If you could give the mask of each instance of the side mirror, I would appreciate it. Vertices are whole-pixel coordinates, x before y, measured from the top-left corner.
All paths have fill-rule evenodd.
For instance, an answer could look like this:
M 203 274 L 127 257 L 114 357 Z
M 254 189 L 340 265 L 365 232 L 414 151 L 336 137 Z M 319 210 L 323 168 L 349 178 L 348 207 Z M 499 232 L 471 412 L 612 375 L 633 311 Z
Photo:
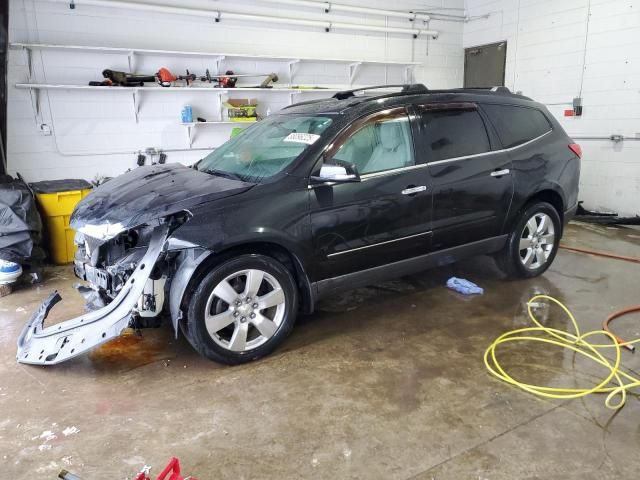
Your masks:
M 360 182 L 360 177 L 355 166 L 355 165 L 345 162 L 340 162 L 339 164 L 335 163 L 326 163 L 322 165 L 319 174 L 311 177 L 312 181 L 319 183 L 332 182 L 339 183 Z

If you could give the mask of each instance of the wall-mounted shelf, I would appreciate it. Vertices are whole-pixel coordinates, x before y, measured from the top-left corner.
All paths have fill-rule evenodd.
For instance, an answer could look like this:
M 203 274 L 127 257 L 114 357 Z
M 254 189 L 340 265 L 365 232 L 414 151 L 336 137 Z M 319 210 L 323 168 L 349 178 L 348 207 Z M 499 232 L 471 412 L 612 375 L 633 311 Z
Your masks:
M 144 49 L 120 47 L 85 46 L 50 44 L 10 43 L 10 47 L 15 48 L 22 48 L 32 50 L 69 50 L 108 53 L 118 53 L 128 55 L 188 56 L 192 57 L 231 58 L 253 60 L 278 61 L 283 62 L 310 62 L 333 63 L 373 65 L 412 66 L 419 65 L 419 62 L 406 62 L 374 60 L 327 58 L 292 56 L 261 55 L 249 54 L 205 52 L 201 51 L 187 51 Z
M 195 127 L 199 125 L 203 126 L 208 125 L 233 125 L 237 127 L 247 127 L 256 123 L 257 122 L 245 122 L 223 121 L 207 121 L 203 122 L 185 122 L 179 123 L 186 128 L 187 136 L 187 140 L 190 148 L 191 148 L 195 137 Z
M 402 83 L 413 83 L 414 69 L 421 62 L 413 62 L 334 58 L 320 58 L 297 56 L 264 55 L 197 51 L 165 50 L 136 48 L 28 43 L 11 43 L 10 48 L 23 51 L 26 56 L 27 77 L 25 82 L 15 84 L 15 88 L 28 90 L 38 126 L 46 122 L 41 119 L 40 97 L 42 91 L 56 90 L 82 92 L 108 92 L 118 95 L 130 95 L 133 117 L 138 124 L 142 97 L 148 93 L 155 94 L 203 93 L 203 95 L 216 94 L 220 111 L 216 121 L 204 124 L 225 125 L 223 105 L 226 96 L 234 92 L 250 95 L 275 95 L 273 102 L 281 107 L 285 102 L 280 95 L 289 95 L 287 103 L 292 104 L 301 96 L 308 94 L 328 97 L 339 91 L 352 88 L 357 79 L 366 83 L 374 81 L 373 76 L 381 79 L 376 83 L 390 83 L 386 81 L 391 75 L 396 79 L 402 75 Z M 280 81 L 272 88 L 243 87 L 229 88 L 216 88 L 214 83 L 197 82 L 188 86 L 179 84 L 169 87 L 150 84 L 132 87 L 108 86 L 90 86 L 86 84 L 60 83 L 47 82 L 44 70 L 38 75 L 40 64 L 33 61 L 35 54 L 43 55 L 45 51 L 58 51 L 66 53 L 55 57 L 59 62 L 66 63 L 67 54 L 84 53 L 124 56 L 128 61 L 128 72 L 136 72 L 136 62 L 150 56 L 179 57 L 197 58 L 201 68 L 211 60 L 211 76 L 215 77 L 225 71 L 225 60 L 234 62 L 230 66 L 234 71 L 254 73 L 258 62 L 275 64 L 259 67 L 279 73 Z M 322 85 L 323 81 L 317 81 L 315 74 L 308 72 L 324 71 L 325 67 L 318 69 L 315 64 L 326 65 L 327 75 L 321 77 L 329 88 L 297 88 L 297 85 Z M 190 148 L 195 136 L 196 123 L 185 126 Z M 83 69 L 93 71 L 104 61 L 97 57 L 93 70 L 86 67 L 86 59 L 82 60 Z M 75 83 L 84 79 L 76 75 Z M 242 60 L 247 61 L 249 65 L 242 67 Z M 377 67 L 366 70 L 366 66 Z M 240 127 L 245 125 L 233 121 Z M 301 67 L 306 63 L 310 68 Z
M 324 93 L 334 93 L 345 89 L 329 88 L 291 88 L 287 87 L 283 88 L 279 87 L 269 88 L 247 87 L 222 88 L 203 86 L 191 86 L 187 87 L 177 86 L 168 87 L 154 86 L 138 86 L 134 87 L 106 86 L 72 85 L 74 84 L 51 84 L 29 83 L 15 83 L 16 88 L 29 89 L 52 89 L 75 90 L 110 91 L 146 91 L 169 92 L 202 91 L 207 91 L 221 94 L 236 91 L 249 91 L 267 93 L 303 93 L 307 92 Z
M 109 86 L 72 85 L 58 84 L 22 83 L 18 83 L 14 86 L 19 89 L 27 89 L 31 92 L 37 116 L 40 112 L 40 107 L 39 90 L 77 90 L 101 92 L 129 93 L 132 95 L 133 109 L 135 120 L 138 122 L 140 99 L 142 92 L 160 92 L 164 93 L 205 92 L 215 93 L 220 97 L 231 92 L 257 92 L 271 94 L 279 94 L 284 93 L 290 95 L 290 103 L 293 103 L 293 96 L 299 94 L 314 92 L 332 94 L 342 89 L 315 89 L 277 88 L 252 88 L 246 87 L 224 88 L 218 88 L 211 86 L 190 86 L 186 87 L 176 86 L 169 87 L 153 86 L 141 86 L 131 87 Z
M 32 51 L 37 50 L 59 50 L 77 52 L 87 52 L 121 54 L 127 56 L 129 71 L 135 72 L 135 57 L 148 55 L 159 56 L 194 57 L 211 58 L 216 65 L 215 71 L 220 74 L 222 70 L 221 65 L 225 59 L 282 62 L 288 64 L 289 78 L 289 86 L 294 85 L 294 68 L 295 64 L 308 63 L 341 64 L 347 67 L 346 75 L 349 80 L 349 86 L 353 85 L 357 73 L 361 67 L 369 65 L 373 66 L 400 67 L 404 68 L 404 83 L 411 83 L 415 66 L 421 64 L 417 62 L 406 62 L 375 60 L 324 58 L 289 56 L 265 55 L 192 51 L 163 50 L 116 47 L 88 46 L 30 43 L 10 43 L 10 47 L 26 50 L 30 79 L 32 75 Z

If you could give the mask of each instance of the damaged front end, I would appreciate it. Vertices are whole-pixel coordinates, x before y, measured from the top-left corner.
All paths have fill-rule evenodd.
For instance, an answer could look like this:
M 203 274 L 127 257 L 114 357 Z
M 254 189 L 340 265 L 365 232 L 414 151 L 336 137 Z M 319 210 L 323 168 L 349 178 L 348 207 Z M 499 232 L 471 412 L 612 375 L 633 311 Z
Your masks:
M 168 240 L 173 230 L 188 219 L 188 212 L 177 214 L 124 231 L 110 231 L 108 235 L 101 236 L 96 232 L 83 229 L 76 239 L 79 246 L 74 265 L 76 275 L 89 283 L 90 288 L 83 287 L 89 312 L 78 317 L 44 328 L 44 322 L 50 310 L 61 298 L 57 292 L 52 293 L 34 314 L 21 333 L 18 339 L 17 361 L 21 363 L 45 365 L 59 363 L 81 354 L 119 335 L 126 327 L 139 327 L 146 317 L 157 317 L 162 310 L 164 302 L 165 282 L 172 268 L 171 261 L 178 253 L 168 248 Z
M 90 235 L 91 229 L 82 229 L 76 233 L 75 242 L 77 248 L 74 261 L 74 273 L 79 279 L 87 281 L 90 287 L 76 286 L 87 301 L 87 309 L 92 310 L 104 307 L 114 299 L 124 287 L 143 257 L 150 244 L 155 228 L 149 225 L 144 225 L 137 228 L 115 232 L 107 239 L 101 239 Z M 148 286 L 152 293 L 144 292 L 139 303 L 138 314 L 147 317 L 156 316 L 162 306 L 162 299 L 157 297 L 162 295 L 165 276 L 162 271 L 162 261 L 157 266 L 147 282 Z
M 90 286 L 78 288 L 87 300 L 89 312 L 76 318 L 44 328 L 44 322 L 50 310 L 61 299 L 57 293 L 52 294 L 33 315 L 18 339 L 17 360 L 22 363 L 46 365 L 63 362 L 119 335 L 127 326 L 136 328 L 159 325 L 159 315 L 167 311 L 177 332 L 182 315 L 182 300 L 194 272 L 213 252 L 189 241 L 189 234 L 177 237 L 183 224 L 191 219 L 197 208 L 212 216 L 212 202 L 242 193 L 253 187 L 253 183 L 211 175 L 177 163 L 141 167 L 100 185 L 76 205 L 70 220 L 70 227 L 77 231 L 76 241 L 78 251 L 74 264 L 75 274 Z

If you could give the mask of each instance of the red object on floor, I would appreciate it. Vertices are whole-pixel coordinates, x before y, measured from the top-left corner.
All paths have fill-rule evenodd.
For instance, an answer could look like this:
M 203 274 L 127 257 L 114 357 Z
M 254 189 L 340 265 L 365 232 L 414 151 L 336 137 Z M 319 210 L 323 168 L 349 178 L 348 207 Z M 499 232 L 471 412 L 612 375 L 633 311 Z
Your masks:
M 179 459 L 175 457 L 172 457 L 168 464 L 160 474 L 156 478 L 156 480 L 185 480 L 185 478 L 181 476 L 181 471 L 180 466 Z M 147 473 L 143 471 L 136 476 L 134 480 L 151 480 Z M 190 480 L 198 480 L 192 476 L 191 476 L 186 477 Z
M 156 478 L 156 480 L 184 480 L 180 473 L 180 466 L 179 459 L 173 456 L 172 458 L 164 469 Z M 166 476 L 170 474 L 170 476 Z
M 567 117 L 571 117 L 575 116 L 575 113 L 573 109 L 568 109 L 564 110 L 564 116 Z

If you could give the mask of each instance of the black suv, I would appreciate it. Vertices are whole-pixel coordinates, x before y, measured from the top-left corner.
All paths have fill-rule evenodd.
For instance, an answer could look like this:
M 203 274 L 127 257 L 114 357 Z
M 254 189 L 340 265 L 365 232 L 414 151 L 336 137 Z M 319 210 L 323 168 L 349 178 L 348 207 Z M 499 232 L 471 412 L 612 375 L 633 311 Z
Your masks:
M 421 85 L 406 85 L 397 93 L 355 95 L 357 91 L 340 92 L 330 99 L 295 104 L 255 124 L 189 168 L 178 164 L 141 167 L 106 183 L 79 202 L 71 221 L 77 232 L 76 275 L 90 283 L 90 313 L 47 329 L 41 326 L 48 310 L 60 298 L 53 294 L 31 320 L 19 340 L 18 360 L 28 363 L 59 363 L 119 334 L 125 327 L 150 325 L 164 311 L 199 353 L 213 360 L 234 365 L 271 353 L 291 331 L 298 312 L 311 313 L 318 297 L 481 254 L 494 254 L 500 268 L 511 277 L 533 277 L 545 271 L 554 259 L 564 224 L 576 210 L 581 152 L 543 105 L 503 88 L 430 90 Z

